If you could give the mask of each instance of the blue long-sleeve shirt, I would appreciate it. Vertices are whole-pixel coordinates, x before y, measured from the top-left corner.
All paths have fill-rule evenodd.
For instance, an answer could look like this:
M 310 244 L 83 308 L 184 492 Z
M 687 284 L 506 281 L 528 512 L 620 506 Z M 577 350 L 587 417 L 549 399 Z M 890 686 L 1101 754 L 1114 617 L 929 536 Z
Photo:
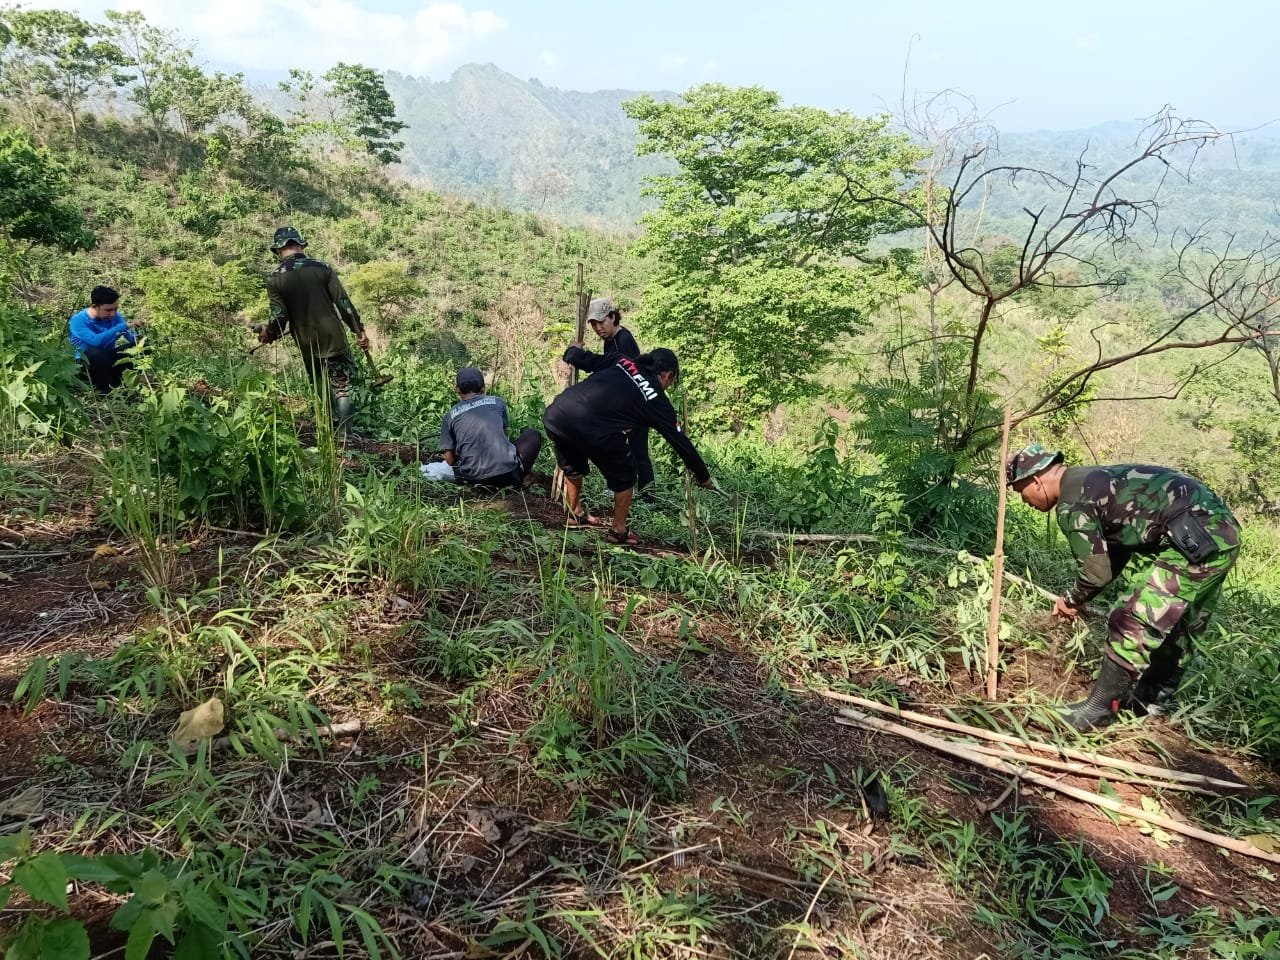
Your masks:
M 118 339 L 123 337 L 130 346 L 136 343 L 136 337 L 127 324 L 125 317 L 119 313 L 110 320 L 98 320 L 92 317 L 86 308 L 73 315 L 69 322 L 71 343 L 75 349 L 77 359 L 81 358 L 83 351 L 88 348 L 106 349 L 114 347 Z

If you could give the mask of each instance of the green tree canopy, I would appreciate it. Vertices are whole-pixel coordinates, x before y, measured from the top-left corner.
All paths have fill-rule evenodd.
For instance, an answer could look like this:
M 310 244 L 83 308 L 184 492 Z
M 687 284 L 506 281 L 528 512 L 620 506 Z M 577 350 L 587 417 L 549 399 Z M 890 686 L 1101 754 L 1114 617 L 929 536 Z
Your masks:
M 43 244 L 70 250 L 85 248 L 92 244 L 93 236 L 85 228 L 80 212 L 63 201 L 68 189 L 63 169 L 46 149 L 34 145 L 24 130 L 0 129 L 0 225 L 8 240 Z
M 643 96 L 624 103 L 625 112 L 639 122 L 641 154 L 667 154 L 680 166 L 676 173 L 651 178 L 647 189 L 662 205 L 642 220 L 647 229 L 640 248 L 658 255 L 659 266 L 646 298 L 645 317 L 650 329 L 682 352 L 684 365 L 699 379 L 715 380 L 716 396 L 740 416 L 756 414 L 807 392 L 810 375 L 829 357 L 839 336 L 856 330 L 897 281 L 894 261 L 870 258 L 867 248 L 873 238 L 901 230 L 906 222 L 892 205 L 859 206 L 850 202 L 842 172 L 852 167 L 884 184 L 887 193 L 904 185 L 921 154 L 905 137 L 887 132 L 888 117 L 865 118 L 808 107 L 784 107 L 778 94 L 756 87 L 736 88 L 711 83 L 691 89 L 675 102 Z M 708 382 L 693 388 L 710 393 Z
M 295 69 L 289 71 L 290 80 L 280 83 L 281 89 L 295 98 L 300 106 L 293 112 L 290 123 L 305 136 L 330 137 L 356 145 L 383 165 L 398 162 L 405 143 L 392 138 L 407 126 L 395 118 L 395 106 L 386 88 L 383 74 L 365 66 L 340 62 L 317 79 L 310 71 Z
M 406 124 L 396 119 L 395 106 L 386 88 L 383 74 L 365 66 L 340 62 L 324 74 L 324 78 L 331 86 L 332 94 L 345 106 L 342 122 L 348 133 L 363 144 L 367 152 L 383 164 L 397 163 L 405 142 L 394 139 L 395 135 L 405 128 Z
M 4 15 L 8 43 L 0 76 L 6 93 L 23 98 L 44 97 L 60 106 L 67 114 L 73 135 L 77 132 L 79 108 L 93 91 L 106 84 L 122 85 L 132 78 L 121 69 L 128 61 L 118 46 L 97 26 L 66 10 L 5 10 Z

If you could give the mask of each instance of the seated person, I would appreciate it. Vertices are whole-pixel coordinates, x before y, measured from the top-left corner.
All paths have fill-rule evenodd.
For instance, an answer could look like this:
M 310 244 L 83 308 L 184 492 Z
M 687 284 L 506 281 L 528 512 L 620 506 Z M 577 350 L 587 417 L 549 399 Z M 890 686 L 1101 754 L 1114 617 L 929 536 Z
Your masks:
M 603 341 L 603 353 L 599 354 L 586 350 L 581 342 L 575 342 L 564 351 L 563 360 L 572 367 L 590 373 L 611 367 L 620 356 L 636 360 L 642 353 L 632 333 L 621 324 L 621 314 L 610 298 L 597 298 L 590 301 L 586 318 L 592 330 Z M 635 461 L 637 474 L 636 493 L 645 502 L 656 502 L 656 498 L 645 489 L 655 480 L 654 468 L 648 449 L 648 427 L 639 427 L 628 433 L 628 443 Z
M 678 380 L 679 368 L 676 354 L 661 347 L 634 360 L 619 356 L 612 366 L 563 391 L 544 412 L 543 423 L 555 448 L 557 463 L 565 477 L 566 504 L 571 526 L 584 526 L 594 521 L 580 503 L 583 478 L 594 462 L 614 495 L 613 523 L 607 537 L 611 543 L 634 545 L 640 540 L 626 525 L 636 480 L 636 463 L 628 444 L 628 433 L 642 427 L 652 427 L 673 447 L 702 487 L 716 488 L 701 456 L 679 426 L 674 408 L 664 392 Z
M 71 343 L 75 350 L 76 359 L 83 365 L 82 369 L 98 392 L 105 393 L 121 384 L 124 371 L 133 365 L 123 351 L 136 343 L 136 331 L 143 325 L 139 320 L 130 325 L 119 311 L 119 294 L 112 288 L 99 285 L 91 291 L 91 305 L 72 316 L 69 322 Z
M 460 399 L 447 413 L 442 423 L 440 443 L 446 463 L 453 467 L 456 478 L 468 484 L 501 487 L 520 487 L 532 468 L 541 449 L 542 435 L 532 427 L 522 432 L 514 444 L 507 438 L 508 416 L 506 403 L 500 397 L 486 394 L 483 376 L 480 370 L 466 366 L 457 372 L 456 389 Z

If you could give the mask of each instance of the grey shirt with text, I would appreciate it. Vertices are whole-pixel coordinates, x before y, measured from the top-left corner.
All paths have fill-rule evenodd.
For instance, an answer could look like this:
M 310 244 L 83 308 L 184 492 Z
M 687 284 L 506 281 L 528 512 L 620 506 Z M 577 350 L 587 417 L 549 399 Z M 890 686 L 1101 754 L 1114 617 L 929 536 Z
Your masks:
M 496 478 L 510 473 L 518 467 L 516 448 L 507 437 L 508 423 L 507 407 L 503 398 L 493 395 L 482 395 L 456 403 L 444 417 L 440 438 L 441 449 L 454 451 L 456 456 L 455 473 L 460 479 L 474 481 Z

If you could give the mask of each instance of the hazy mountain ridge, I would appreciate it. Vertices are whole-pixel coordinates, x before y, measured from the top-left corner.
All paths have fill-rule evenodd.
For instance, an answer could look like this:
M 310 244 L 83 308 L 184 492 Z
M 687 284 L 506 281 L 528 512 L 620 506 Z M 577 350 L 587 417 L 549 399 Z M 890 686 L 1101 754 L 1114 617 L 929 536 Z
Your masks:
M 612 90 L 586 92 L 557 89 L 535 79 L 523 80 L 491 64 L 469 64 L 458 69 L 449 80 L 435 81 L 389 72 L 385 78 L 402 120 L 407 121 L 405 163 L 408 173 L 433 188 L 487 203 L 615 229 L 631 229 L 649 202 L 640 194 L 644 177 L 670 168 L 662 158 L 635 156 L 636 126 L 622 111 L 621 104 L 642 91 Z M 1164 171 L 1156 164 L 1123 180 L 1120 191 L 1138 199 L 1159 187 L 1162 200 L 1161 233 L 1170 233 L 1176 225 L 1189 229 L 1211 219 L 1222 229 L 1252 237 L 1280 229 L 1280 218 L 1270 197 L 1280 195 L 1280 127 L 1273 125 L 1242 132 L 1202 152 L 1196 161 L 1190 185 L 1173 175 L 1158 183 Z M 1088 146 L 1086 161 L 1102 171 L 1131 156 L 1145 124 L 1135 121 L 1108 121 L 1084 130 L 1013 132 L 1000 135 L 998 162 L 1027 164 L 1064 173 L 1073 169 L 1076 158 Z M 1049 196 L 1044 189 L 1028 184 L 1018 191 L 998 190 L 985 211 L 993 230 L 1003 222 L 1013 226 L 1024 216 L 1021 210 Z M 652 91 L 653 97 L 675 98 L 676 92 Z

